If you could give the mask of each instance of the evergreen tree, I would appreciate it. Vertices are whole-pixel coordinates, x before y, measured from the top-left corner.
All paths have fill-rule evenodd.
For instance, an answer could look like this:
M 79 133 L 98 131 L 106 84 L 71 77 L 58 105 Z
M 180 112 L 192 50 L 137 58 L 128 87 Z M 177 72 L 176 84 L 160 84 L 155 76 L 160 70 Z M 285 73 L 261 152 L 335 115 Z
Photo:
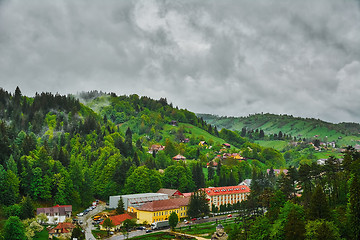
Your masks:
M 118 205 L 116 209 L 117 214 L 123 214 L 125 211 L 124 207 L 124 203 L 122 198 L 121 196 L 118 202 Z
M 286 240 L 301 240 L 305 239 L 305 224 L 303 219 L 302 216 L 299 216 L 297 211 L 294 209 L 292 209 L 289 214 L 287 218 L 287 221 L 284 227 L 285 237 Z
M 137 154 L 137 152 L 135 152 L 133 158 L 133 164 L 134 162 L 135 166 L 139 167 L 137 166 L 140 166 L 140 163 L 139 158 Z
M 21 201 L 22 219 L 34 218 L 34 207 L 31 199 L 28 195 L 27 197 L 23 197 L 22 201 Z
M 132 138 L 132 132 L 130 128 L 128 128 L 125 135 L 125 150 L 126 148 L 125 155 L 126 157 L 131 156 L 133 155 L 133 151 Z
M 207 168 L 208 170 L 208 179 L 209 181 L 213 179 L 214 177 L 215 172 L 213 167 L 212 164 L 209 164 L 209 167 Z
M 108 231 L 108 235 L 109 235 L 110 229 L 114 227 L 114 225 L 111 219 L 110 218 L 106 218 L 103 222 L 103 225 L 102 226 Z
M 309 206 L 309 210 L 308 215 L 309 215 L 309 219 L 315 220 L 316 219 L 329 219 L 330 217 L 330 210 L 326 196 L 321 185 L 319 183 L 316 187 L 311 199 Z
M 178 216 L 174 210 L 170 215 L 168 221 L 169 219 L 169 224 L 172 230 L 173 232 L 178 223 L 179 218 L 178 217 Z
M 19 218 L 20 217 L 13 216 L 11 217 L 9 217 L 5 224 L 3 232 L 4 239 L 9 240 L 27 240 L 27 238 L 25 234 L 25 229 L 23 224 Z
M 352 230 L 353 239 L 359 239 L 360 237 L 360 184 L 359 177 L 356 173 L 351 176 L 349 187 L 349 202 L 348 207 L 349 219 L 349 223 Z
M 209 211 L 208 201 L 207 201 L 205 192 L 201 190 L 197 190 L 199 191 L 194 192 L 191 196 L 188 208 L 187 215 L 192 218 L 195 217 L 204 216 L 209 214 L 210 210 Z

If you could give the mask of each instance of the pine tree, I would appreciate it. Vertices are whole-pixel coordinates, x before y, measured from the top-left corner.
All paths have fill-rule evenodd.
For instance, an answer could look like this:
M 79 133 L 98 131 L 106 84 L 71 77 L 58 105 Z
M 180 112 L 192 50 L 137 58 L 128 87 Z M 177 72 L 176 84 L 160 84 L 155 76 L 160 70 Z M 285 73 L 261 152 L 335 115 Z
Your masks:
M 285 240 L 301 240 L 305 239 L 305 225 L 304 221 L 295 209 L 292 209 L 289 214 L 287 218 L 287 221 L 284 227 L 285 235 Z
M 19 218 L 20 217 L 12 216 L 5 222 L 5 224 L 3 232 L 4 239 L 9 240 L 27 240 L 27 238 L 25 234 L 25 229 L 23 224 Z
M 309 210 L 308 215 L 309 215 L 309 219 L 315 220 L 316 219 L 325 219 L 325 220 L 330 218 L 330 210 L 326 196 L 321 185 L 319 183 L 316 187 L 311 199 L 309 206 Z
M 351 176 L 349 187 L 349 202 L 348 206 L 349 220 L 350 226 L 352 230 L 353 238 L 354 239 L 359 239 L 360 237 L 360 184 L 359 177 L 356 173 Z
M 118 202 L 118 205 L 116 209 L 117 214 L 123 214 L 125 212 L 123 199 L 120 195 L 120 198 Z
M 28 195 L 27 197 L 23 197 L 22 201 L 21 202 L 22 215 L 22 219 L 34 218 L 34 207 L 31 199 Z
M 137 154 L 137 152 L 135 152 L 133 158 L 133 162 L 137 167 L 141 165 L 140 164 L 139 158 Z

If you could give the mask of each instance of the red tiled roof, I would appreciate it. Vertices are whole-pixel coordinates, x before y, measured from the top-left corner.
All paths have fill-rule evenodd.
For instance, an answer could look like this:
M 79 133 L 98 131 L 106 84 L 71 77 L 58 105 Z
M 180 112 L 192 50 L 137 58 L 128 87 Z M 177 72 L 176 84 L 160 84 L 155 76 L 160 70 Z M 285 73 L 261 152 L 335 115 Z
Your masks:
M 194 193 L 190 192 L 188 193 L 183 193 L 183 195 L 185 198 L 190 197 L 192 197 L 190 196 Z
M 116 226 L 120 225 L 121 223 L 127 219 L 134 219 L 128 214 L 126 213 L 124 214 L 112 216 L 109 217 L 113 224 Z M 104 220 L 99 224 L 102 225 L 104 221 Z
M 178 198 L 162 200 L 155 201 L 146 203 L 139 208 L 139 210 L 144 211 L 158 211 L 174 209 L 178 208 L 182 206 L 186 206 L 189 204 L 190 198 L 185 197 L 183 198 Z
M 206 188 L 204 189 L 207 195 L 210 196 L 215 196 L 228 194 L 243 193 L 248 193 L 250 192 L 250 188 L 246 186 L 240 185 L 242 186 L 232 186 L 222 187 Z
M 75 225 L 71 223 L 65 222 L 61 223 L 60 223 L 54 228 L 56 229 L 60 229 L 64 228 L 69 229 L 75 228 Z
M 55 233 L 68 233 L 73 229 L 75 228 L 75 225 L 71 223 L 67 223 L 63 222 L 65 223 L 58 223 L 58 225 L 50 230 L 49 232 L 50 234 Z M 60 230 L 61 231 L 56 231 L 56 230 Z

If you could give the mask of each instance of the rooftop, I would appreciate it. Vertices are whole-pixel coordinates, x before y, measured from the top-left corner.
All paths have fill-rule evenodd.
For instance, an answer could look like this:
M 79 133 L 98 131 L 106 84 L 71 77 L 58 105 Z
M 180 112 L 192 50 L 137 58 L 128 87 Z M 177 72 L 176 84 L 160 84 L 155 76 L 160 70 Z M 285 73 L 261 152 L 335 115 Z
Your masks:
M 158 211 L 174 209 L 178 208 L 182 206 L 186 206 L 189 204 L 190 198 L 173 198 L 175 199 L 170 199 L 155 201 L 146 203 L 139 208 L 138 210 L 143 211 L 149 211 L 153 212 L 154 211 Z
M 204 189 L 207 195 L 211 196 L 215 196 L 227 194 L 245 193 L 249 193 L 250 192 L 250 188 L 249 187 L 244 185 L 239 185 L 241 186 L 236 186 L 218 187 L 206 188 Z

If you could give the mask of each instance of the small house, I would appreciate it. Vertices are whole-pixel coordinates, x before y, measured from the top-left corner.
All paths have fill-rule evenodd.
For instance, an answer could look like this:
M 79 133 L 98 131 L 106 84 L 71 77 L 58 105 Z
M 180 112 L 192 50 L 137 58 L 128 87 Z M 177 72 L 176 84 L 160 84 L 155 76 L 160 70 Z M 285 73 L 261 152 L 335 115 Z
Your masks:
M 226 148 L 231 148 L 231 145 L 227 143 L 223 143 L 222 145 Z
M 180 160 L 185 161 L 186 159 L 187 158 L 179 154 L 175 156 L 174 155 L 173 160 L 180 161 Z
M 113 231 L 120 230 L 120 226 L 121 227 L 123 222 L 128 219 L 134 219 L 128 213 L 124 213 L 126 214 L 123 214 L 112 216 L 109 217 L 112 222 L 114 226 L 114 227 L 108 230 Z M 99 224 L 100 226 L 100 230 L 107 230 L 104 226 L 103 228 L 103 224 L 105 220 L 104 220 Z
M 175 198 L 184 197 L 184 196 L 179 190 L 175 189 L 170 189 L 162 188 L 158 190 L 157 193 L 163 193 L 168 195 L 170 199 L 171 198 Z
M 44 213 L 47 217 L 48 221 L 45 223 L 50 224 L 55 224 L 64 222 L 66 218 L 71 218 L 72 212 L 72 205 L 56 205 L 56 206 L 44 208 L 37 208 L 37 215 Z
M 71 223 L 63 222 L 65 223 L 58 223 L 58 225 L 50 230 L 49 233 L 49 238 L 51 239 L 54 237 L 60 238 L 58 237 L 66 238 L 70 238 L 73 230 L 75 227 L 75 225 Z

